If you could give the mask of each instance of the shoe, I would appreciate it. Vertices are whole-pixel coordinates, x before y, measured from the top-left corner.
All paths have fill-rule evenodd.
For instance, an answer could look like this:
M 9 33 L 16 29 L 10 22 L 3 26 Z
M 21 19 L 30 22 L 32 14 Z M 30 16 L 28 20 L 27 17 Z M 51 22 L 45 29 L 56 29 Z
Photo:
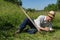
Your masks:
M 12 35 L 15 35 L 21 32 L 19 31 L 21 30 L 18 30 Z

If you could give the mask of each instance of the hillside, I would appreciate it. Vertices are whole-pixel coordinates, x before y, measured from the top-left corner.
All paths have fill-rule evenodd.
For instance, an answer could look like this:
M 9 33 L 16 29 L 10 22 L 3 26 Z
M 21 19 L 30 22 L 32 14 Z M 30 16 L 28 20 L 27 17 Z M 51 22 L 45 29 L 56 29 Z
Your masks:
M 14 33 L 17 29 L 19 25 L 23 20 L 26 16 L 24 15 L 22 11 L 17 5 L 10 2 L 7 2 L 3 0 L 0 0 L 0 40 L 60 40 L 60 12 L 56 12 L 56 16 L 53 22 L 53 28 L 55 28 L 55 32 L 50 33 L 52 32 L 47 32 L 43 31 L 42 33 L 37 32 L 36 34 L 29 34 L 23 31 L 23 32 L 14 36 L 13 35 Z M 32 18 L 36 18 L 41 14 L 45 14 L 47 13 L 43 11 L 41 12 L 36 12 L 33 13 L 31 12 L 27 14 Z M 29 27 L 28 25 L 27 27 Z
M 23 16 L 24 16 L 22 12 L 21 11 L 21 10 L 17 5 L 10 2 L 7 2 L 3 0 L 0 0 L 0 40 L 9 40 L 13 39 L 9 37 L 12 37 L 13 34 L 16 29 L 17 27 L 18 29 L 18 26 L 21 22 L 21 17 L 23 19 L 22 15 Z

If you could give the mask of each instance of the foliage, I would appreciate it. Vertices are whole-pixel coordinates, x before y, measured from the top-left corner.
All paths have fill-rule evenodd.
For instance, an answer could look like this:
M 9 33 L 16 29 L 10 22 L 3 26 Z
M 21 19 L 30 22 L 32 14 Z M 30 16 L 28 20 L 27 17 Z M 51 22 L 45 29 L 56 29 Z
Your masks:
M 57 0 L 57 5 L 59 11 L 60 9 L 60 0 Z
M 14 3 L 18 5 L 19 7 L 19 5 L 22 6 L 22 1 L 20 0 L 4 0 L 6 1 Z
M 34 9 L 29 8 L 25 10 L 27 10 L 28 13 L 28 11 L 33 12 L 37 11 Z
M 14 32 L 16 30 L 16 28 L 18 28 L 19 24 L 21 23 L 22 20 L 21 20 L 21 18 L 23 19 L 23 17 L 21 17 L 22 12 L 21 12 L 20 8 L 17 5 L 10 2 L 7 2 L 2 0 L 0 0 L 0 40 L 13 40 L 13 34 L 14 34 Z M 23 16 L 23 15 L 22 16 Z
M 55 4 L 50 4 L 43 9 L 45 10 L 54 10 L 55 11 L 60 10 L 60 0 L 57 0 L 57 3 Z
M 47 10 L 52 10 L 57 11 L 57 5 L 55 4 L 49 4 L 48 6 L 43 9 L 45 10 L 49 11 Z
M 60 12 L 56 12 L 56 16 L 53 22 L 53 27 L 55 30 L 55 32 L 50 33 L 52 32 L 43 32 L 41 33 L 37 32 L 36 34 L 29 34 L 25 32 L 23 32 L 14 36 L 13 35 L 16 30 L 21 22 L 22 22 L 25 17 L 25 16 L 22 11 L 16 4 L 12 4 L 12 3 L 1 0 L 0 1 L 0 40 L 60 40 Z M 41 11 L 39 12 L 34 12 L 36 13 L 32 12 L 28 12 L 30 13 L 28 15 L 32 18 L 36 18 L 40 15 L 47 14 L 47 12 L 45 11 Z M 27 27 L 29 27 L 28 25 Z

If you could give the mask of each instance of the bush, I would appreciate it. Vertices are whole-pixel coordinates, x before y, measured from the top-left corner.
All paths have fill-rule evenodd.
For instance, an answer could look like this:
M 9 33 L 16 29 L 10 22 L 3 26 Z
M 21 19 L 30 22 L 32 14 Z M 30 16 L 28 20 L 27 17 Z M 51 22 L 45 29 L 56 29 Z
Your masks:
M 22 6 L 22 1 L 20 0 L 5 0 L 3 1 L 11 2 L 18 5 Z

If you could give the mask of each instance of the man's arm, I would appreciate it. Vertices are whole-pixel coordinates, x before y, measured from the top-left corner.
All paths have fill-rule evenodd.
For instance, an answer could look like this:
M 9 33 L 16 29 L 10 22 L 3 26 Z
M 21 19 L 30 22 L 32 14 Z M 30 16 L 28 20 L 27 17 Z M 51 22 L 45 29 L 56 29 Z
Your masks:
M 46 30 L 42 27 L 41 28 L 41 23 L 42 23 L 45 16 L 39 16 L 38 18 L 34 20 L 37 27 L 38 32 L 39 31 L 42 30 Z
M 44 27 L 46 28 L 40 27 L 39 26 L 38 31 L 42 30 L 49 31 L 49 27 Z

